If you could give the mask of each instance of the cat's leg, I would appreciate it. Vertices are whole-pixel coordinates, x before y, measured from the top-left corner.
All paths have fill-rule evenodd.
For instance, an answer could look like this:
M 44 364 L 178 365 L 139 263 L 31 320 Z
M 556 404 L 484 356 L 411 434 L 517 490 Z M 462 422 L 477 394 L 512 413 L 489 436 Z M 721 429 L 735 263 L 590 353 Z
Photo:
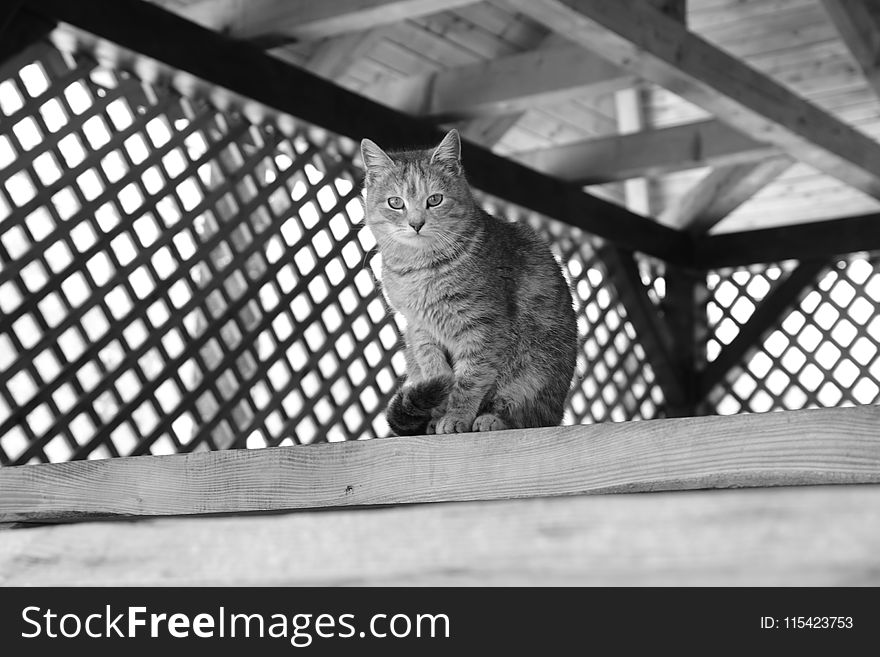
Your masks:
M 564 382 L 526 374 L 500 384 L 492 407 L 487 410 L 486 419 L 481 420 L 481 427 L 473 429 L 484 431 L 505 428 L 529 428 L 551 426 L 557 426 L 563 418 L 564 406 L 568 388 Z M 489 429 L 493 424 L 491 420 L 492 415 L 496 417 L 505 425 Z
M 409 326 L 406 333 L 406 346 L 407 370 L 413 369 L 415 374 L 409 377 L 413 383 L 435 379 L 451 380 L 454 374 L 445 350 L 431 338 L 427 332 L 414 326 Z
M 454 369 L 455 380 L 448 398 L 446 414 L 436 423 L 435 432 L 439 434 L 469 432 L 473 430 L 475 420 L 485 397 L 496 383 L 497 371 L 493 364 L 498 359 L 469 353 L 464 353 L 456 360 Z
M 518 428 L 509 416 L 506 402 L 503 398 L 498 396 L 498 387 L 496 384 L 496 389 L 484 399 L 471 429 L 476 432 L 493 431 L 514 428 Z
M 443 348 L 431 339 L 430 335 L 425 331 L 411 325 L 407 328 L 406 339 L 407 385 L 412 385 L 436 379 L 452 381 L 453 375 L 447 354 Z M 438 420 L 442 417 L 446 410 L 446 400 L 441 404 L 433 408 L 425 432 L 427 434 L 434 434 Z

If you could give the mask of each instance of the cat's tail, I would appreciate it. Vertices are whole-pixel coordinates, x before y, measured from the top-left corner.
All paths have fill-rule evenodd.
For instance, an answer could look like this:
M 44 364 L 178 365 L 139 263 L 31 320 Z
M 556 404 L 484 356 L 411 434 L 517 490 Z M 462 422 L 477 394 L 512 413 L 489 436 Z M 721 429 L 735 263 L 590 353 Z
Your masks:
M 450 379 L 437 378 L 401 387 L 392 398 L 386 409 L 386 419 L 390 428 L 396 436 L 421 435 L 426 433 L 427 427 L 432 415 L 432 410 L 445 402 L 451 387 Z

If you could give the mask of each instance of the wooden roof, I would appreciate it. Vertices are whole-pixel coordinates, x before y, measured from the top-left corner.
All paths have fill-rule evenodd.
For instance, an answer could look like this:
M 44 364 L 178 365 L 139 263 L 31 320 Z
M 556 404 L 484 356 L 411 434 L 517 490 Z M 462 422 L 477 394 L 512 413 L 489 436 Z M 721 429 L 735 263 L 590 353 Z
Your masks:
M 845 3 L 816 0 L 687 0 L 686 30 L 676 24 L 677 1 L 655 0 L 650 2 L 553 0 L 325 0 L 319 3 L 305 0 L 153 0 L 163 6 L 218 31 L 262 45 L 270 54 L 316 73 L 345 88 L 444 125 L 458 125 L 466 138 L 551 175 L 589 184 L 588 190 L 674 227 L 724 233 L 874 213 L 880 208 L 880 103 L 875 62 L 880 14 L 868 0 Z M 672 65 L 662 57 L 680 58 Z M 659 15 L 657 6 L 673 14 Z

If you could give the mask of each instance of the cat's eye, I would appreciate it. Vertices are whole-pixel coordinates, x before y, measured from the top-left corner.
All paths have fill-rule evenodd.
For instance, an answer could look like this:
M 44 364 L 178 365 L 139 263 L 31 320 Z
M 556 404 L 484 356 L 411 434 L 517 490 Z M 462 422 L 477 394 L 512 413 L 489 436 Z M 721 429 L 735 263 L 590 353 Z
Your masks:
M 404 206 L 404 200 L 400 197 L 395 196 L 393 197 L 389 197 L 387 201 L 389 206 L 393 209 L 398 210 L 402 209 Z
M 442 202 L 443 198 L 443 194 L 431 194 L 427 199 L 427 207 L 436 207 Z

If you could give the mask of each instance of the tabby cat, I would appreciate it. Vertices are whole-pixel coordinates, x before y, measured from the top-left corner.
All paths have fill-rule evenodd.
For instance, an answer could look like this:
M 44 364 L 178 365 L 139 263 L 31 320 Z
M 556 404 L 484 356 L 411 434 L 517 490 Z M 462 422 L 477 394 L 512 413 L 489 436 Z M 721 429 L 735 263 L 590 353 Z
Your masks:
M 395 435 L 439 434 L 559 425 L 576 363 L 577 331 L 570 290 L 546 243 L 524 223 L 510 223 L 489 215 L 475 202 L 461 165 L 459 132 L 452 129 L 435 149 L 386 153 L 370 139 L 362 140 L 361 150 L 365 167 L 364 199 L 367 226 L 371 229 L 382 257 L 382 285 L 390 305 L 405 317 L 406 380 L 390 401 L 385 415 Z

